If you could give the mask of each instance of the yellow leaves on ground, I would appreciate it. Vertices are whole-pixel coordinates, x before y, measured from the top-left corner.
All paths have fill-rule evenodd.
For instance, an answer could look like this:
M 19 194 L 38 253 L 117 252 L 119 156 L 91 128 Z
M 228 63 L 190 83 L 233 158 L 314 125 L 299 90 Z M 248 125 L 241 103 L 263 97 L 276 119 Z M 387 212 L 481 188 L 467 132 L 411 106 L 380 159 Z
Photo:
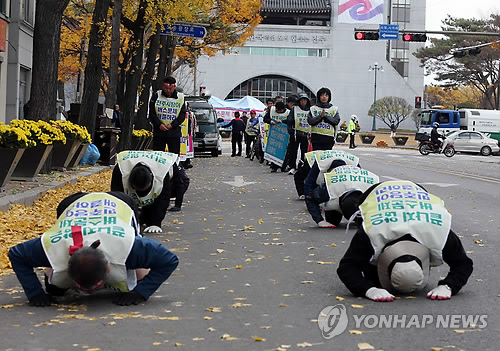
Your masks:
M 238 340 L 238 338 L 234 337 L 230 336 L 232 335 L 227 334 L 223 334 L 221 337 L 222 340 Z
M 267 341 L 265 340 L 267 339 L 263 338 L 257 336 L 253 336 L 254 340 L 258 342 L 262 342 Z
M 357 345 L 359 350 L 374 350 L 375 348 L 371 345 L 368 343 L 358 343 L 358 345 Z
M 353 308 L 357 308 L 360 309 L 365 307 L 363 305 L 353 304 L 350 306 Z
M 2 234 L 0 237 L 0 271 L 4 274 L 10 272 L 11 266 L 7 255 L 9 248 L 22 242 L 39 237 L 55 223 L 56 219 L 56 209 L 60 201 L 72 194 L 79 192 L 104 192 L 110 190 L 111 170 L 105 170 L 105 171 L 95 174 L 78 178 L 76 184 L 67 184 L 60 188 L 48 190 L 44 195 L 31 206 L 15 205 L 10 208 L 8 212 L 0 212 L 0 231 Z
M 363 334 L 363 332 L 359 330 L 349 330 L 349 333 L 353 335 L 359 335 Z
M 336 296 L 336 300 L 341 301 L 345 300 L 345 298 L 338 296 Z
M 206 309 L 206 311 L 215 313 L 222 312 L 221 308 L 219 307 L 210 307 Z
M 263 223 L 263 219 L 261 217 L 258 221 L 259 224 L 262 224 Z

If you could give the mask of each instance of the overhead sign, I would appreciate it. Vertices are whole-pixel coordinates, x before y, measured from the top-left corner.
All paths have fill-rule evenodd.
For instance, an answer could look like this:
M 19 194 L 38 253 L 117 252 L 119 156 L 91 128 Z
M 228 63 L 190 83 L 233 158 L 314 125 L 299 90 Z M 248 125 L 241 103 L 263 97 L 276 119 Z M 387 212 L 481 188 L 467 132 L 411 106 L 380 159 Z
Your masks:
M 399 25 L 397 24 L 380 24 L 379 27 L 379 39 L 386 40 L 398 40 L 399 38 Z
M 164 28 L 161 34 L 166 35 L 180 36 L 184 37 L 203 38 L 206 36 L 207 32 L 205 28 L 201 26 L 181 25 L 177 24 L 170 27 L 164 23 Z

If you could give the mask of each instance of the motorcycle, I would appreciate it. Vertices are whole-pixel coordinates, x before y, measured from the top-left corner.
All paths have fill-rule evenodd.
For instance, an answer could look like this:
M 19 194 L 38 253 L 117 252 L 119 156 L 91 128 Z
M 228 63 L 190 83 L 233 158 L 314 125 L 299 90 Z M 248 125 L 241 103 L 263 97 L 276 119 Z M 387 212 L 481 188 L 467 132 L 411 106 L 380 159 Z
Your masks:
M 444 153 L 445 156 L 450 157 L 454 156 L 456 151 L 455 150 L 452 141 L 449 141 L 444 150 L 441 150 L 441 146 L 437 146 L 434 144 L 429 140 L 419 140 L 420 143 L 419 148 L 419 152 L 423 155 L 428 155 L 431 153 Z M 443 135 L 443 141 L 445 137 Z

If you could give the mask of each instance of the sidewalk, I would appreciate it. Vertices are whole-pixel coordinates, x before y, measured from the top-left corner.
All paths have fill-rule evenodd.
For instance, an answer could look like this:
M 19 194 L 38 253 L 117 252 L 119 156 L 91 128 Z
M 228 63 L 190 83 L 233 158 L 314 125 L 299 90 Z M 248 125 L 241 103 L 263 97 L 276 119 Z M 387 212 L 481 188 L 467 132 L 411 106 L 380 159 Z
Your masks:
M 80 166 L 72 170 L 60 171 L 55 171 L 48 174 L 40 174 L 31 181 L 16 181 L 10 180 L 4 187 L 2 192 L 0 192 L 0 212 L 7 212 L 12 204 L 18 204 L 30 206 L 44 194 L 49 190 L 58 188 L 70 183 L 75 184 L 78 178 L 91 175 L 111 168 L 111 166 L 104 166 L 97 165 L 93 166 Z

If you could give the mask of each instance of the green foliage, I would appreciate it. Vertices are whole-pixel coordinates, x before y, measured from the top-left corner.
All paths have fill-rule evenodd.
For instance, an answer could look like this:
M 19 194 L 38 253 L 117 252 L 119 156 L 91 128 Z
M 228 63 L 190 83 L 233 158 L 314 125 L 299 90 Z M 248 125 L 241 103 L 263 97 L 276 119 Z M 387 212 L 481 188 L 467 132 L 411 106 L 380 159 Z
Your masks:
M 389 127 L 394 124 L 397 130 L 400 123 L 409 118 L 413 108 L 405 99 L 398 97 L 391 96 L 389 97 L 385 97 L 376 101 L 376 118 L 380 120 Z M 368 116 L 373 116 L 374 112 L 374 105 L 372 104 L 368 112 Z

